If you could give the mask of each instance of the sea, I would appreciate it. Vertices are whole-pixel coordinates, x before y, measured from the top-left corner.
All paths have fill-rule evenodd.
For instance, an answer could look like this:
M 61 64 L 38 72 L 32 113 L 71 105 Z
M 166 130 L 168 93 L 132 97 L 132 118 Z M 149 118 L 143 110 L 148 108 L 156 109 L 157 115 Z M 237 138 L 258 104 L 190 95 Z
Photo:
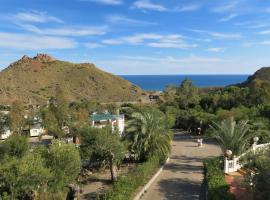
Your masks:
M 191 80 L 195 86 L 200 87 L 222 87 L 234 84 L 240 83 L 246 80 L 250 75 L 120 75 L 121 77 L 138 86 L 145 90 L 163 91 L 166 87 L 166 86 L 171 85 L 179 86 L 184 79 L 187 78 Z

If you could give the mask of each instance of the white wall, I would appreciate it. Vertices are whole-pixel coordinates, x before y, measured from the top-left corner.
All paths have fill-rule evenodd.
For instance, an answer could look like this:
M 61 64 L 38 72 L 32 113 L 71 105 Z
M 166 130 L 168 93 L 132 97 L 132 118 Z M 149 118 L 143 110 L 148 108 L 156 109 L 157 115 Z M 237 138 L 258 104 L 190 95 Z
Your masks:
M 6 129 L 3 134 L 0 135 L 0 139 L 5 140 L 3 139 L 7 139 L 10 135 L 11 137 L 12 132 L 8 129 Z

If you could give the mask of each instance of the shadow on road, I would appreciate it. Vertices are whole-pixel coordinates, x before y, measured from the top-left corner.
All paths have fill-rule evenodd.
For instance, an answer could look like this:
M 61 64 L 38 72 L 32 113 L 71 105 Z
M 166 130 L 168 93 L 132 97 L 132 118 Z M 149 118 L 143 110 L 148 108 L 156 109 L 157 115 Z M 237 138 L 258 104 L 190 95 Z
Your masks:
M 202 195 L 198 195 L 198 194 L 202 194 L 202 190 L 201 183 L 197 182 L 191 182 L 190 180 L 186 179 L 174 178 L 176 179 L 173 179 L 163 180 L 159 182 L 160 189 L 160 193 L 163 193 L 164 197 L 166 197 L 166 199 L 173 200 L 185 200 L 202 199 Z

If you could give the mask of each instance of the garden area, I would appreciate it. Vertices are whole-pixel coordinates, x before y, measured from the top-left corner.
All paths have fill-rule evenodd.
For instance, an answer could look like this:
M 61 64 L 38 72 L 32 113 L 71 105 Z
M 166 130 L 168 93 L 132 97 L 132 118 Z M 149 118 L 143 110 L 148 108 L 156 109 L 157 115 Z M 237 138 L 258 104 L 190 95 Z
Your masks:
M 46 134 L 53 136 L 51 142 L 38 145 L 32 145 L 32 139 L 23 134 L 23 127 L 27 125 L 28 121 L 24 116 L 24 107 L 17 101 L 11 107 L 11 111 L 7 121 L 14 132 L 9 138 L 0 143 L 0 200 L 29 199 L 53 199 L 57 200 L 68 199 L 128 199 L 133 197 L 141 186 L 146 183 L 167 158 L 170 152 L 170 143 L 172 136 L 167 123 L 167 116 L 157 108 L 143 105 L 119 107 L 112 105 L 103 105 L 83 102 L 69 104 L 59 91 L 59 96 L 48 105 L 40 108 L 36 113 L 42 120 L 42 124 L 46 129 Z M 125 114 L 127 120 L 125 133 L 121 135 L 111 127 L 97 128 L 91 127 L 89 120 L 89 115 L 92 111 L 108 109 L 114 114 L 120 109 L 120 113 Z M 75 144 L 67 142 L 70 137 L 76 138 L 80 142 Z M 69 127 L 68 131 L 62 127 Z

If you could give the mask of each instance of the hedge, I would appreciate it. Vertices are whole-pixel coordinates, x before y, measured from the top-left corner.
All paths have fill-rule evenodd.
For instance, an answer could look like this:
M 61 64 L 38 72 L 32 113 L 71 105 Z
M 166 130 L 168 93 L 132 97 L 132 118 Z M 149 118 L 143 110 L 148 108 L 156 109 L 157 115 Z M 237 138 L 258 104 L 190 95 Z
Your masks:
M 152 157 L 146 162 L 141 164 L 128 173 L 126 176 L 122 176 L 118 178 L 118 179 L 113 185 L 111 189 L 105 194 L 99 197 L 100 200 L 121 200 L 125 199 L 127 200 L 132 198 L 137 190 L 142 186 L 144 186 L 160 166 L 160 159 L 157 157 Z
M 226 183 L 225 176 L 223 170 L 223 159 L 220 157 L 216 157 L 218 158 L 214 158 L 206 159 L 204 162 L 204 172 L 207 189 L 208 195 L 208 200 L 233 200 L 234 196 L 229 192 L 230 186 Z

